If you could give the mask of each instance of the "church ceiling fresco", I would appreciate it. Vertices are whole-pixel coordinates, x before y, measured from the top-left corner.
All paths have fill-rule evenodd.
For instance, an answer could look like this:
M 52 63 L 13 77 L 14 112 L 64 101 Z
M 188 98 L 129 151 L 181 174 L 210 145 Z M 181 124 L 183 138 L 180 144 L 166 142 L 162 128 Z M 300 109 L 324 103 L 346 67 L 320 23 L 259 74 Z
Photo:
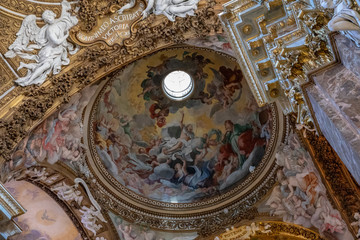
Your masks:
M 89 84 L 98 80 L 107 73 L 114 71 L 129 63 L 158 49 L 178 43 L 182 43 L 191 38 L 198 37 L 204 37 L 208 35 L 222 32 L 221 25 L 216 15 L 220 6 L 215 7 L 215 1 L 202 1 L 195 13 L 196 16 L 189 16 L 185 18 L 177 18 L 177 22 L 172 22 L 164 17 L 151 15 L 147 18 L 136 23 L 136 31 L 132 32 L 131 39 L 123 46 L 116 45 L 110 46 L 103 43 L 99 43 L 80 49 L 77 54 L 70 57 L 71 64 L 65 68 L 57 75 L 50 76 L 43 86 L 20 87 L 11 82 L 2 86 L 1 93 L 7 92 L 6 96 L 0 99 L 2 117 L 6 116 L 6 124 L 0 126 L 0 131 L 4 132 L 1 136 L 4 151 L 0 152 L 2 163 L 5 159 L 10 160 L 12 152 L 25 133 L 34 127 L 48 116 L 62 103 L 66 103 L 71 96 Z M 96 24 L 97 19 L 111 12 L 111 6 L 118 4 L 118 1 L 80 1 L 77 16 L 80 21 L 79 26 L 88 25 L 92 29 Z M 24 11 L 28 11 L 21 8 L 21 13 L 17 14 L 8 10 L 7 6 L 2 9 L 9 18 L 8 25 L 0 29 L 1 33 L 0 40 L 5 43 L 0 46 L 1 54 L 5 54 L 10 46 L 14 41 L 22 23 Z M 33 14 L 35 8 L 36 16 L 40 19 L 47 6 L 56 13 L 61 11 L 60 3 L 55 4 L 32 2 L 25 5 L 41 5 L 37 8 L 33 6 L 29 8 L 29 13 Z M 21 58 L 5 59 L 17 78 L 26 75 L 26 69 L 16 70 L 20 65 Z M 74 28 L 74 32 L 70 30 L 70 35 L 77 34 Z M 116 8 L 120 7 L 126 2 L 122 2 Z M 8 131 L 10 127 L 16 131 Z M 24 112 L 19 115 L 14 112 Z M 70 5 L 75 9 L 75 4 Z M 87 24 L 88 19 L 92 24 Z M 13 36 L 12 38 L 6 36 Z
M 53 164 L 59 161 L 70 163 L 79 160 L 83 152 L 84 146 L 81 141 L 83 131 L 82 118 L 82 114 L 90 99 L 96 91 L 97 85 L 85 89 L 80 93 L 78 93 L 72 97 L 70 102 L 62 106 L 60 110 L 51 115 L 32 131 L 31 135 L 23 139 L 12 156 L 12 160 L 4 165 L 3 169 L 2 180 L 11 171 L 25 167 L 33 166 L 37 161 L 41 162 L 44 161 Z M 195 38 L 189 41 L 189 44 L 193 44 L 199 46 L 207 47 L 218 51 L 223 50 L 231 55 L 232 51 L 224 35 L 217 35 L 212 37 L 202 38 Z
M 60 240 L 64 239 L 75 240 L 81 240 L 83 239 L 71 220 L 61 207 L 50 197 L 42 190 L 30 183 L 23 181 L 12 181 L 5 184 L 6 187 L 15 198 L 22 203 L 22 205 L 28 210 L 25 214 L 18 217 L 16 221 L 23 230 L 21 234 L 10 238 L 12 240 L 31 240 L 35 239 L 50 240 Z
M 235 54 L 229 42 L 227 35 L 223 33 L 224 34 L 217 34 L 200 38 L 193 38 L 186 41 L 185 43 L 189 45 L 194 46 L 209 48 L 219 52 L 222 52 L 234 57 L 235 57 Z
M 268 107 L 262 108 L 257 107 L 240 70 L 231 57 L 200 48 L 179 47 L 162 51 L 136 62 L 115 75 L 101 91 L 92 110 L 90 126 L 90 148 L 108 172 L 124 187 L 143 197 L 158 201 L 177 203 L 195 202 L 207 198 L 217 196 L 235 186 L 248 175 L 256 170 L 261 162 L 261 168 L 268 164 L 276 138 L 273 132 L 276 127 L 276 111 Z M 188 98 L 182 101 L 174 101 L 166 96 L 162 88 L 162 80 L 170 71 L 183 70 L 190 74 L 194 80 L 194 90 Z
M 50 164 L 54 164 L 59 161 L 69 164 L 72 167 L 71 163 L 78 161 L 83 158 L 84 146 L 81 142 L 81 140 L 83 133 L 82 114 L 85 108 L 96 89 L 96 85 L 85 89 L 80 93 L 74 95 L 70 102 L 48 118 L 32 131 L 32 134 L 23 139 L 12 156 L 12 160 L 3 165 L 1 177 L 4 181 L 10 172 L 15 172 L 20 169 L 24 168 L 28 168 L 35 165 L 39 162 L 45 162 Z
M 277 150 L 276 157 L 276 161 L 280 168 L 277 172 L 277 182 L 280 183 L 273 188 L 270 196 L 266 199 L 265 206 L 270 206 L 270 215 L 282 217 L 284 222 L 293 223 L 308 228 L 315 227 L 319 231 L 321 235 L 328 238 L 343 239 L 351 239 L 352 237 L 339 211 L 333 207 L 327 196 L 325 186 L 321 180 L 320 174 L 315 167 L 310 155 L 301 144 L 297 135 L 290 133 L 287 144 L 282 144 Z
M 271 192 L 270 198 L 264 199 L 264 195 L 260 194 L 250 206 L 261 200 L 266 202 L 265 210 L 260 207 L 252 216 L 258 216 L 257 211 L 264 211 L 275 217 L 307 227 L 315 227 L 321 232 L 348 233 L 338 212 L 332 208 L 324 197 L 324 187 L 319 181 L 320 177 L 296 138 L 279 149 L 275 150 L 274 140 L 281 127 L 275 106 L 260 108 L 256 106 L 247 86 L 232 57 L 202 48 L 182 46 L 160 51 L 148 57 L 141 59 L 107 78 L 98 86 L 92 86 L 77 94 L 65 105 L 36 128 L 31 135 L 25 138 L 13 155 L 14 159 L 4 166 L 2 177 L 9 173 L 40 164 L 54 164 L 65 163 L 80 175 L 81 173 L 76 165 L 85 163 L 85 153 L 92 149 L 87 161 L 96 177 L 105 176 L 104 186 L 123 186 L 130 197 L 135 193 L 143 198 L 141 205 L 148 204 L 149 200 L 164 202 L 163 206 L 182 211 L 182 206 L 204 206 L 218 204 L 220 199 L 229 196 L 241 203 L 241 195 L 245 193 L 242 186 L 267 174 L 279 183 Z M 187 64 L 193 67 L 188 70 L 203 87 L 197 88 L 187 100 L 170 104 L 154 81 L 177 67 L 181 67 Z M 120 224 L 123 231 L 129 231 L 131 225 L 131 236 L 163 236 L 161 231 L 146 221 L 140 225 L 131 223 L 136 219 L 111 205 L 107 206 L 112 201 L 102 194 L 112 194 L 101 191 L 95 198 L 104 206 L 117 212 L 113 220 L 116 229 Z M 240 139 L 247 134 L 238 134 L 236 145 L 246 153 L 237 155 L 234 144 L 226 144 L 226 120 L 231 120 L 235 127 L 245 127 L 245 131 L 251 132 L 253 146 L 241 145 Z M 180 141 L 185 145 L 171 153 L 160 152 L 155 160 L 150 154 L 156 150 L 156 142 L 165 148 L 167 143 L 172 144 L 169 148 L 173 148 L 181 137 L 181 124 L 183 116 L 183 128 L 189 127 L 186 133 L 194 136 L 186 141 Z M 220 98 L 220 94 L 211 93 L 211 86 L 215 83 L 224 88 L 228 85 L 235 86 L 228 98 Z M 277 151 L 277 165 L 284 168 L 276 172 L 271 167 L 275 158 L 269 158 L 268 154 L 273 155 Z M 221 224 L 214 221 L 206 224 L 204 231 L 211 233 L 217 229 L 213 224 Z M 231 211 L 231 207 L 225 208 L 219 204 L 220 211 L 213 216 L 226 217 L 224 212 Z M 89 147 L 87 141 L 82 139 L 85 133 L 93 134 Z M 190 152 L 186 152 L 186 143 L 190 140 L 189 145 L 199 143 Z M 268 193 L 276 181 L 269 182 L 270 188 L 256 193 Z M 183 176 L 176 175 L 180 165 Z M 258 159 L 254 162 L 252 155 L 258 155 Z M 196 225 L 185 230 L 197 229 Z M 173 139 L 168 134 L 177 134 Z M 101 189 L 101 184 L 93 187 Z M 240 167 L 243 155 L 243 168 Z M 293 156 L 287 160 L 287 154 Z M 122 190 L 118 187 L 114 193 Z M 214 192 L 205 192 L 217 188 Z M 164 226 L 160 229 L 172 229 Z M 267 168 L 268 173 L 261 172 Z M 213 225 L 214 230 L 207 229 Z M 246 170 L 242 175 L 237 173 Z M 211 171 L 210 162 L 214 166 Z M 291 188 L 295 192 L 291 196 Z
M 165 125 L 157 125 L 157 117 L 151 118 L 150 106 L 157 103 L 162 103 L 160 99 L 151 100 L 151 90 L 144 93 L 144 87 L 141 83 L 154 79 L 147 75 L 154 73 L 154 68 L 165 63 L 169 63 L 169 59 L 177 59 L 180 63 L 188 56 L 191 61 L 193 56 L 203 56 L 203 62 L 207 59 L 211 60 L 215 52 L 199 48 L 179 47 L 162 51 L 139 61 L 117 73 L 101 88 L 94 86 L 86 89 L 72 98 L 69 103 L 51 116 L 43 123 L 22 143 L 14 154 L 14 161 L 7 165 L 7 170 L 15 170 L 43 163 L 58 164 L 62 162 L 69 164 L 84 162 L 84 154 L 88 148 L 81 139 L 88 126 L 93 126 L 94 132 L 102 134 L 97 124 L 89 124 L 84 126 L 84 116 L 86 123 L 88 115 L 83 115 L 85 108 L 91 111 L 90 107 L 86 108 L 89 102 L 102 104 L 99 111 L 95 108 L 96 104 L 91 106 L 96 120 L 103 116 L 112 115 L 115 111 L 120 110 L 125 106 L 128 113 L 137 109 L 141 109 L 141 124 L 146 119 L 150 121 L 152 125 L 145 133 L 154 133 L 146 139 L 152 140 L 152 136 L 163 133 L 163 129 L 167 129 L 167 125 L 179 127 L 182 115 L 178 106 L 173 112 L 169 108 L 169 115 L 165 116 Z M 310 162 L 309 157 L 299 145 L 299 140 L 295 138 L 289 147 L 284 147 L 277 155 L 277 165 L 283 166 L 283 170 L 279 170 L 277 176 L 280 185 L 275 187 L 267 203 L 268 207 L 266 211 L 287 221 L 308 227 L 315 226 L 321 231 L 338 233 L 346 231 L 341 218 L 320 196 L 324 195 L 324 188 L 319 182 L 320 177 L 317 172 L 313 175 L 314 168 Z M 146 223 L 138 225 L 131 223 L 135 220 L 125 213 L 126 218 L 121 217 L 123 213 L 114 217 L 124 231 L 129 231 L 129 227 L 132 226 L 132 236 L 144 234 L 162 234 L 153 228 L 154 226 Z M 230 70 L 235 65 L 231 57 L 220 54 L 219 59 L 203 67 L 203 73 L 209 74 L 205 77 L 205 84 L 211 84 L 216 77 L 216 73 L 225 75 L 220 71 L 220 67 L 224 65 Z M 130 127 L 128 133 L 134 133 L 131 127 L 137 126 L 135 115 L 128 115 L 132 122 L 124 121 L 124 112 L 123 115 L 117 114 L 117 122 L 110 116 L 110 127 L 102 130 L 111 132 L 117 127 L 123 130 L 120 139 L 131 140 L 129 134 L 125 133 L 125 128 Z M 253 120 L 261 122 L 265 121 L 256 118 L 265 110 L 271 115 L 275 111 L 270 108 L 259 108 L 251 104 L 252 99 L 250 94 L 246 95 L 246 83 L 240 80 L 242 90 L 240 100 L 246 99 L 250 100 L 248 105 L 252 109 L 242 116 L 245 122 Z M 129 163 L 124 170 L 134 175 L 139 179 L 148 173 L 148 177 L 155 172 L 155 166 L 150 173 L 136 171 L 139 167 L 147 165 L 139 165 L 138 161 L 142 152 L 141 147 L 146 150 L 146 145 L 135 148 L 136 159 L 126 159 Z M 206 118 L 201 122 L 208 124 L 212 124 L 225 132 L 225 125 L 222 116 L 215 125 L 216 117 L 211 121 L 210 114 L 214 104 L 203 104 L 200 99 L 195 99 L 199 105 L 206 108 Z M 202 125 L 191 122 L 198 114 L 204 112 L 199 110 L 194 113 L 190 111 L 198 106 L 189 105 L 189 107 L 184 106 L 184 124 L 188 124 L 188 119 L 194 126 L 193 130 L 195 137 L 201 129 Z M 292 188 L 297 189 L 290 200 L 283 194 L 289 194 L 290 188 L 286 185 L 288 180 L 294 182 L 292 176 L 298 178 L 300 187 L 293 185 Z M 223 104 L 219 104 L 223 107 L 212 116 L 229 111 L 238 104 L 235 100 L 229 108 L 224 108 Z M 116 152 L 111 149 L 115 144 L 104 140 L 108 156 Z M 270 142 L 273 135 L 272 130 L 277 118 L 269 118 Z M 181 187 L 190 189 L 194 192 L 202 187 L 195 188 L 181 183 Z M 284 162 L 294 159 L 298 159 L 299 163 L 293 162 L 289 165 Z M 293 157 L 289 160 L 284 159 L 290 151 Z M 244 180 L 240 179 L 239 183 L 235 183 L 229 189 L 233 189 Z M 132 91 L 122 91 L 121 86 L 125 86 Z M 247 108 L 240 104 L 240 114 Z M 328 218 L 331 214 L 336 217 L 331 225 L 332 220 Z M 132 101 L 124 101 L 121 96 L 125 96 Z M 221 103 L 215 96 L 212 100 L 216 103 Z M 196 92 L 187 100 L 194 101 L 192 97 L 196 96 Z M 130 143 L 126 141 L 120 144 L 125 149 L 124 145 Z M 268 149 L 269 143 L 265 143 L 264 150 Z M 127 76 L 127 81 L 122 81 L 122 76 Z M 163 58 L 155 59 L 155 57 L 163 55 Z M 208 222 L 209 227 L 216 222 Z M 103 160 L 99 160 L 100 164 L 105 165 Z M 104 198 L 101 191 L 99 198 Z M 209 128 L 204 127 L 206 134 Z M 192 198 L 195 203 L 199 199 Z M 250 155 L 245 160 L 245 164 L 249 159 Z M 235 89 L 237 94 L 241 89 Z M 95 147 L 93 152 L 98 154 Z M 149 58 L 153 66 L 149 65 Z M 102 206 L 106 206 L 106 203 L 102 202 Z M 317 210 L 317 206 L 324 206 Z M 229 114 L 224 118 L 234 115 Z M 160 196 L 165 196 L 160 191 Z M 337 220 L 340 225 L 335 225 Z M 144 185 L 150 183 L 144 181 Z M 72 168 L 79 173 L 78 169 Z M 300 207 L 296 204 L 301 202 Z M 234 93 L 234 97 L 239 96 Z M 242 118 L 237 117 L 237 121 Z M 200 138 L 204 135 L 200 133 Z M 204 158 L 208 157 L 208 152 Z M 259 169 L 259 164 L 255 169 Z M 257 201 L 264 198 L 260 197 Z M 208 229 L 207 232 L 213 232 Z M 107 100 L 103 101 L 106 96 Z M 220 147 L 225 144 L 221 143 Z M 224 193 L 229 190 L 225 189 Z M 113 102 L 118 104 L 110 104 Z M 125 104 L 130 104 L 130 107 Z
M 55 77 L 50 75 L 43 85 L 24 88 L 14 85 L 13 80 L 26 74 L 24 69 L 16 71 L 21 60 L 17 57 L 12 59 L 0 58 L 0 95 L 11 88 L 10 93 L 1 99 L 0 146 L 1 163 L 7 160 L 2 166 L 1 179 L 6 181 L 17 176 L 25 177 L 24 170 L 33 166 L 45 166 L 56 169 L 64 168 L 85 179 L 104 213 L 110 210 L 108 223 L 101 222 L 102 230 L 114 228 L 120 239 L 174 239 L 184 237 L 195 238 L 197 233 L 201 239 L 235 225 L 244 219 L 271 218 L 312 228 L 329 238 L 352 239 L 346 227 L 358 206 L 349 175 L 346 182 L 320 177 L 336 175 L 340 179 L 338 160 L 315 134 L 311 134 L 314 146 L 326 172 L 317 172 L 305 150 L 298 146 L 299 140 L 279 148 L 280 141 L 288 139 L 289 127 L 276 103 L 259 108 L 251 94 L 245 73 L 240 70 L 234 59 L 227 55 L 199 48 L 182 46 L 155 52 L 161 48 L 180 43 L 209 48 L 234 56 L 234 52 L 224 36 L 216 13 L 222 7 L 213 1 L 201 1 L 195 16 L 177 17 L 174 23 L 164 17 L 151 15 L 147 19 L 137 22 L 137 31 L 123 46 L 100 44 L 85 47 L 69 59 L 73 62 Z M 60 0 L 53 4 L 29 1 L 16 7 L 9 1 L 2 1 L 1 13 L 7 9 L 20 13 L 11 17 L 9 11 L 0 17 L 0 53 L 6 53 L 22 23 L 21 15 L 34 14 L 39 18 L 46 8 L 60 15 Z M 175 68 L 187 68 L 198 85 L 187 100 L 173 104 L 163 94 L 158 80 Z M 114 4 L 117 9 L 123 6 L 125 1 L 80 1 L 78 16 L 81 31 L 96 28 L 96 21 L 103 16 L 112 16 Z M 25 231 L 17 239 L 25 239 L 24 235 L 53 239 L 49 233 L 42 229 L 30 231 L 33 222 L 46 221 L 34 215 L 34 219 L 22 221 Z M 301 110 L 304 100 L 295 87 L 289 94 L 293 108 L 299 107 L 298 112 L 308 114 L 307 109 Z M 334 195 L 328 181 L 341 193 L 341 206 L 346 210 L 337 211 L 338 202 L 324 196 Z M 55 180 L 38 171 L 28 178 Z M 73 200 L 61 200 L 73 209 L 81 216 Z M 46 213 L 44 218 L 55 219 L 60 217 L 51 215 L 55 207 Z M 93 86 L 80 90 L 102 78 L 100 88 Z M 283 161 L 287 153 L 298 160 L 291 159 L 290 164 Z M 100 232 L 100 240 L 110 239 L 107 234 Z M 299 121 L 297 128 L 310 128 Z M 270 239 L 268 232 L 257 239 Z M 335 163 L 328 164 L 324 156 L 328 156 Z M 269 91 L 281 89 L 270 84 Z M 291 62 L 293 51 L 285 59 Z M 271 7 L 278 9 L 279 0 Z M 279 28 L 278 34 L 288 34 Z M 71 32 L 73 41 L 76 32 Z M 25 194 L 27 201 L 32 197 Z M 285 70 L 287 65 L 280 65 Z

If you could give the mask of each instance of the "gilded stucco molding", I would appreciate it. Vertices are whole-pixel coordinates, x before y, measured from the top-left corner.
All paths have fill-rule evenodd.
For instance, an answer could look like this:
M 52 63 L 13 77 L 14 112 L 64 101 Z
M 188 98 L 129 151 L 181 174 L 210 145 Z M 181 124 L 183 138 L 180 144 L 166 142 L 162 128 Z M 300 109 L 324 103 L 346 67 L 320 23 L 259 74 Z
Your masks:
M 97 18 L 100 18 L 108 14 L 114 13 L 115 11 L 119 9 L 123 6 L 130 1 L 112 0 L 103 0 L 99 1 L 95 0 L 88 0 L 84 1 L 79 1 L 76 5 L 80 8 L 77 14 L 80 21 L 80 22 L 79 26 L 81 30 L 88 32 L 92 30 L 97 24 Z
M 275 221 L 257 221 L 250 224 L 244 224 L 238 227 L 227 228 L 225 232 L 213 237 L 207 239 L 221 240 L 262 239 L 270 240 L 281 239 L 297 239 L 322 240 L 326 239 L 322 237 L 318 233 L 312 230 L 293 224 Z
M 187 216 L 181 217 L 177 215 L 171 215 L 167 214 L 161 215 L 157 213 L 145 211 L 134 205 L 121 201 L 103 186 L 97 182 L 91 185 L 94 189 L 98 190 L 94 194 L 95 199 L 107 210 L 115 212 L 128 221 L 144 226 L 149 227 L 154 229 L 180 231 L 198 231 L 198 234 L 202 236 L 208 236 L 225 228 L 229 225 L 233 225 L 242 220 L 247 219 L 252 219 L 259 215 L 258 210 L 252 205 L 255 203 L 272 187 L 275 181 L 269 182 L 262 188 L 260 188 L 257 195 L 247 201 L 243 202 L 245 206 L 239 204 L 217 212 L 206 212 L 191 217 Z M 275 180 L 275 175 L 271 178 Z
M 331 64 L 335 60 L 334 51 L 329 41 L 327 24 L 331 18 L 330 14 L 326 11 L 318 9 L 307 3 L 299 1 L 278 1 L 261 1 L 257 2 L 241 1 L 231 1 L 224 5 L 225 10 L 220 16 L 225 29 L 231 37 L 232 45 L 235 50 L 240 65 L 248 77 L 248 82 L 260 106 L 276 101 L 280 103 L 285 114 L 293 112 L 297 114 L 296 128 L 314 129 L 314 125 L 302 91 L 301 86 L 308 81 L 308 73 Z
M 40 17 L 44 10 L 48 9 L 53 11 L 55 12 L 57 16 L 59 16 L 61 12 L 61 7 L 58 5 L 49 5 L 37 4 L 33 2 L 25 0 L 1 0 L 0 3 L 1 6 L 11 11 L 26 15 L 33 14 L 39 17 Z
M 0 92 L 0 96 L 9 89 L 13 86 L 12 80 L 16 77 L 14 73 L 10 70 L 5 61 L 6 61 L 0 54 Z
M 358 185 L 354 181 L 347 169 L 338 156 L 325 137 L 316 135 L 314 132 L 307 131 L 305 139 L 302 133 L 302 139 L 312 156 L 315 163 L 318 167 L 318 169 L 322 176 L 325 184 L 335 204 L 338 208 L 350 230 L 355 236 L 358 230 L 353 226 L 350 223 L 355 221 L 354 214 L 360 211 L 360 190 Z
M 99 43 L 81 50 L 71 58 L 72 65 L 64 68 L 60 74 L 49 78 L 42 86 L 32 86 L 19 90 L 17 86 L 14 91 L 7 96 L 12 101 L 2 113 L 2 119 L 0 123 L 0 130 L 1 136 L 0 140 L 1 158 L 0 162 L 11 159 L 11 154 L 16 145 L 26 134 L 30 130 L 53 111 L 62 103 L 68 102 L 71 95 L 88 85 L 94 82 L 104 75 L 160 48 L 182 42 L 195 36 L 205 36 L 222 30 L 221 25 L 214 11 L 215 2 L 210 0 L 204 5 L 200 6 L 196 12 L 196 16 L 189 16 L 185 18 L 180 18 L 176 22 L 172 22 L 166 19 L 156 17 L 152 15 L 143 21 L 139 22 L 136 28 L 136 37 L 132 37 L 130 41 L 123 46 L 115 45 L 112 47 Z M 5 102 L 0 100 L 1 105 Z
M 0 45 L 2 45 L 0 49 L 2 54 L 3 53 L 4 53 L 8 50 L 4 48 L 6 47 L 4 46 L 9 46 L 16 38 L 15 33 L 17 28 L 18 29 L 19 28 L 21 24 L 20 21 L 9 17 L 0 15 L 0 41 L 2 44 Z

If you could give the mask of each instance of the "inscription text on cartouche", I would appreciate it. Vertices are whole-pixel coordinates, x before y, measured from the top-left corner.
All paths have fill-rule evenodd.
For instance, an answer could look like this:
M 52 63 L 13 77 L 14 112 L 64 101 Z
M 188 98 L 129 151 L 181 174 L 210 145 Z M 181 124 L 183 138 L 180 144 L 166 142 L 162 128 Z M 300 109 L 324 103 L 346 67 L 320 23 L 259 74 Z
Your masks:
M 133 23 L 141 17 L 141 14 L 145 7 L 145 4 L 140 0 L 134 7 L 128 10 L 121 14 L 116 11 L 114 14 L 98 19 L 98 25 L 93 30 L 89 32 L 85 32 L 81 31 L 76 34 L 77 39 L 81 45 L 88 45 L 100 40 L 104 41 L 110 46 L 116 43 L 122 45 L 123 41 L 124 40 L 130 37 L 131 33 L 130 30 Z

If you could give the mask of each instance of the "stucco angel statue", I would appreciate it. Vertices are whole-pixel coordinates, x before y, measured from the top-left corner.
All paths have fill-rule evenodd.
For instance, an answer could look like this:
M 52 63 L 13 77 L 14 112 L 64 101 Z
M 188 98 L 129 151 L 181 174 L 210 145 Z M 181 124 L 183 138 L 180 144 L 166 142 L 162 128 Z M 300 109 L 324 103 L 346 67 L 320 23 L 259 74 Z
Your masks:
M 360 17 L 359 13 L 351 8 L 353 4 L 352 4 L 351 0 L 321 0 L 320 2 L 321 6 L 325 8 L 334 9 L 334 15 L 330 21 L 329 20 L 328 26 L 329 30 L 334 31 L 338 31 L 350 39 L 354 41 L 357 46 L 360 47 Z
M 45 25 L 41 28 L 38 27 L 36 23 L 36 15 L 28 15 L 23 21 L 14 43 L 10 45 L 9 50 L 5 55 L 8 58 L 12 58 L 18 56 L 24 59 L 34 60 L 36 62 L 28 63 L 20 62 L 19 70 L 23 68 L 28 69 L 27 75 L 16 80 L 15 82 L 22 86 L 26 86 L 34 84 L 41 85 L 46 79 L 47 75 L 51 72 L 55 75 L 61 71 L 61 67 L 70 63 L 68 56 L 68 50 L 70 54 L 75 54 L 79 50 L 66 40 L 69 35 L 69 30 L 78 23 L 77 18 L 68 12 L 71 8 L 70 3 L 65 0 L 61 3 L 62 11 L 60 18 L 56 19 L 56 14 L 50 10 L 45 10 L 42 15 Z M 37 54 L 38 55 L 32 53 L 33 51 L 40 49 Z
M 147 5 L 146 9 L 142 13 L 143 19 L 147 17 L 150 13 L 154 13 L 155 15 L 159 15 L 163 14 L 171 21 L 175 21 L 176 16 L 181 17 L 186 17 L 186 15 L 195 16 L 195 10 L 197 9 L 197 5 L 200 0 L 147 0 Z M 122 14 L 123 11 L 133 7 L 136 0 L 130 0 L 130 2 L 122 7 L 117 13 Z

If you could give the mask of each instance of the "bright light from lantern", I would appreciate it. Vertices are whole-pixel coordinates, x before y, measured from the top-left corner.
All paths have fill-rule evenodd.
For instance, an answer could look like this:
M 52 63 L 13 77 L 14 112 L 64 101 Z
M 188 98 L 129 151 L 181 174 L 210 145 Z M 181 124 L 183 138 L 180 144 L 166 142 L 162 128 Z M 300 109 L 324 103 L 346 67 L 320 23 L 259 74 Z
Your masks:
M 183 71 L 177 70 L 178 71 L 173 71 L 168 74 L 164 79 L 163 84 L 163 88 L 165 92 L 168 96 L 169 97 L 174 100 L 182 100 L 184 99 L 191 94 L 192 91 L 194 86 L 193 80 L 189 74 Z

